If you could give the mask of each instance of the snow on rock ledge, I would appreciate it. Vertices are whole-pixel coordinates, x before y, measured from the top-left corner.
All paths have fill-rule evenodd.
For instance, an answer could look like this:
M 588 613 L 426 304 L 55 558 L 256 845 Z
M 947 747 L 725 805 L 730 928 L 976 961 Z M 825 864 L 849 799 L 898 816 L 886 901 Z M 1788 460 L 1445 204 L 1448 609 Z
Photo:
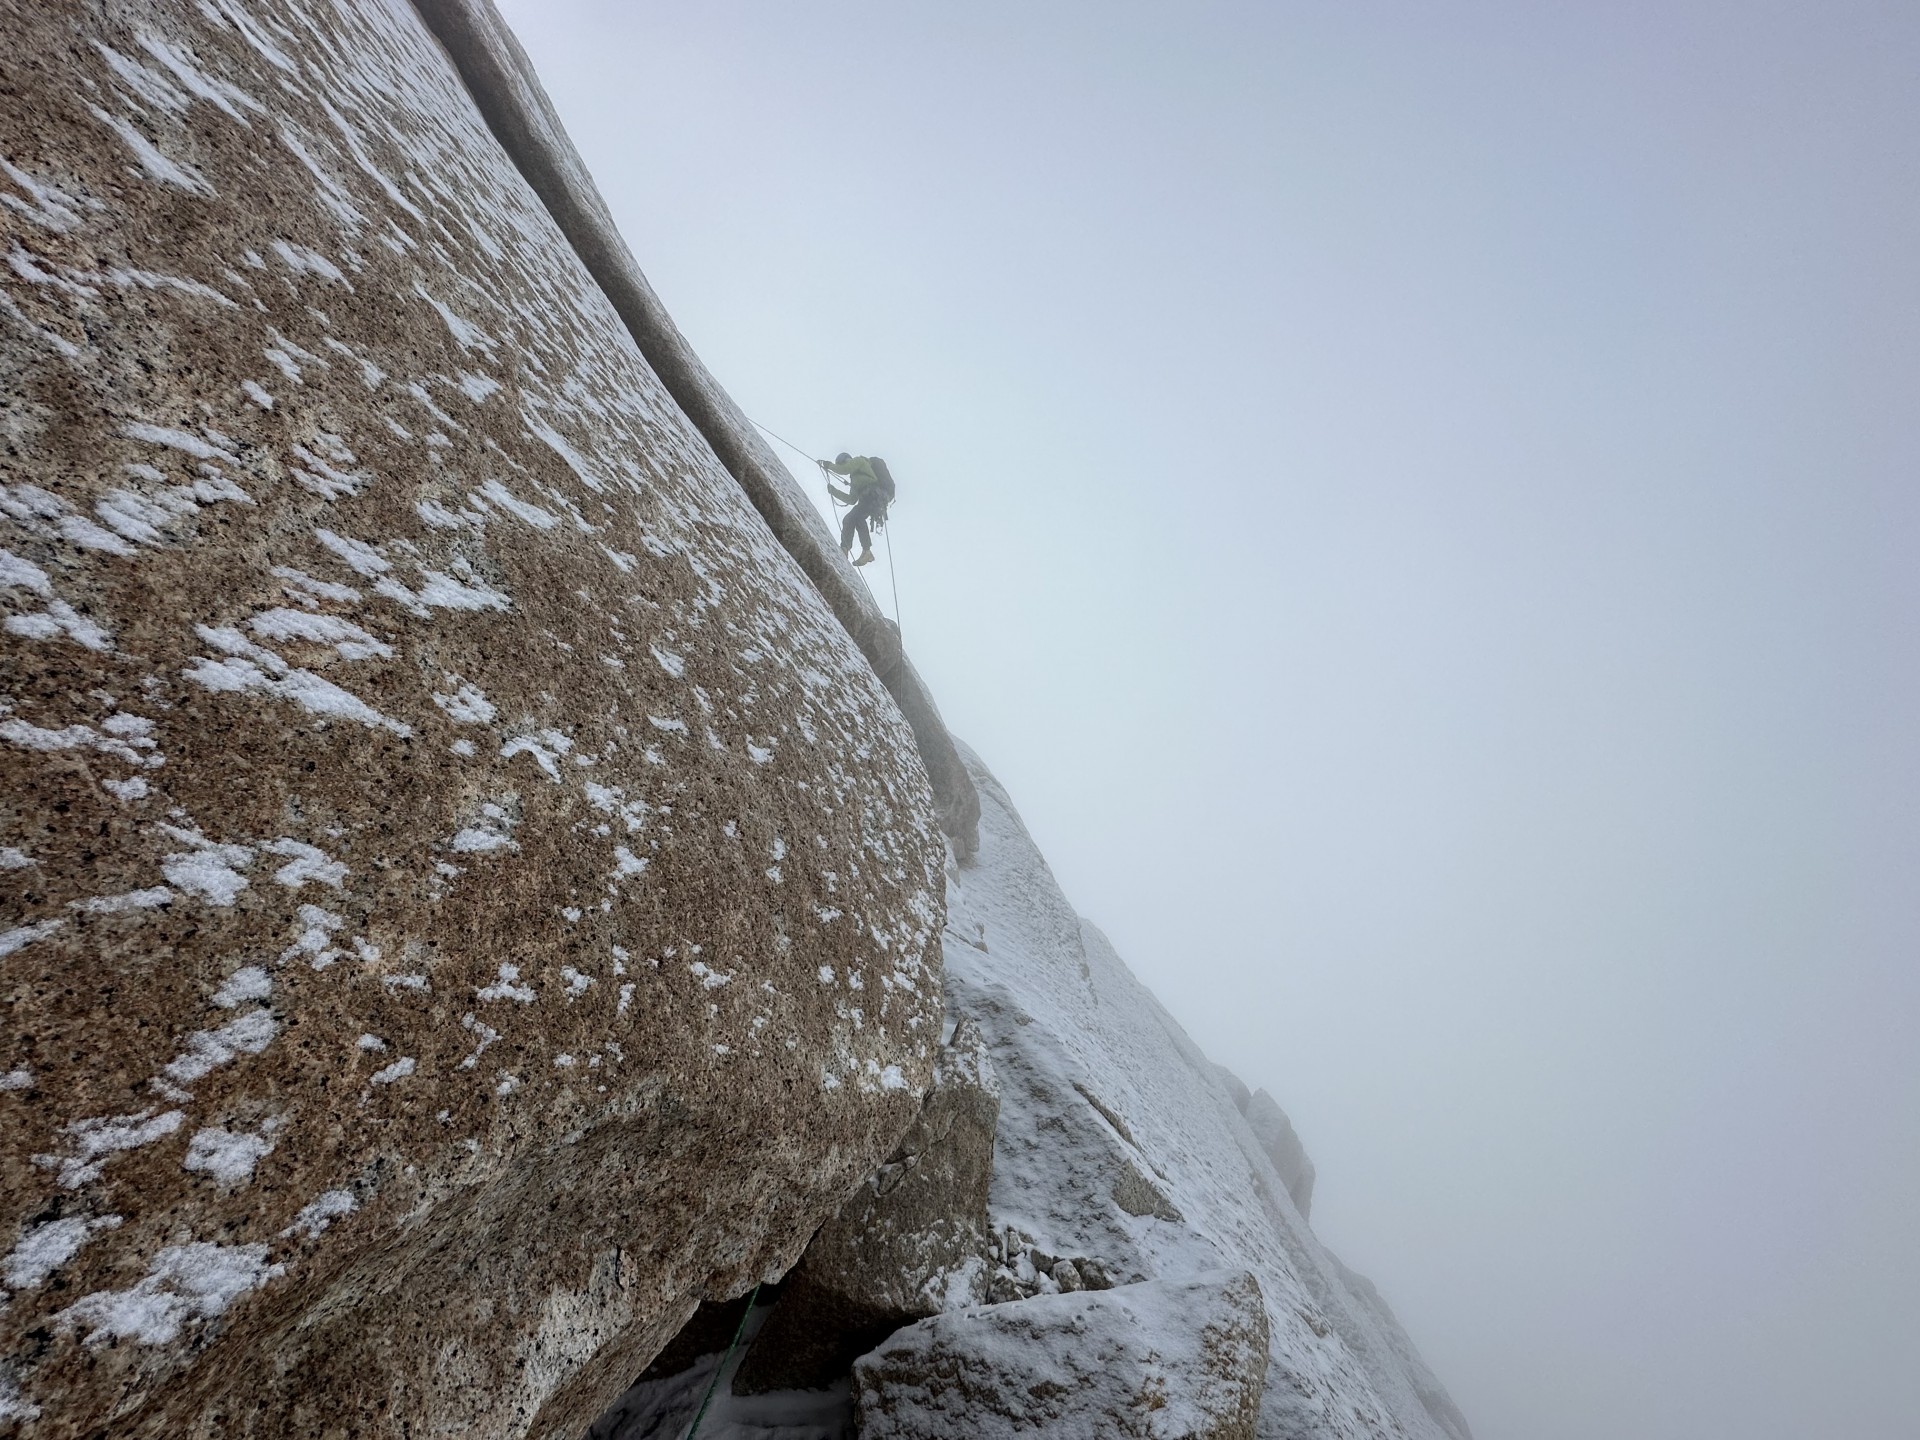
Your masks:
M 1240 1112 L 1237 1082 L 1210 1063 L 1096 931 L 1074 913 L 997 780 L 962 747 L 982 798 L 981 845 L 974 868 L 949 870 L 945 981 L 949 1014 L 979 1023 L 991 1053 L 1000 1096 L 989 1210 L 1002 1241 L 990 1294 L 1011 1310 L 1093 1277 L 1122 1286 L 1148 1280 L 1184 1281 L 1225 1267 L 1253 1272 L 1270 1321 L 1270 1359 L 1256 1433 L 1263 1440 L 1471 1440 L 1467 1426 L 1373 1289 L 1348 1272 L 1314 1238 L 1263 1142 Z
M 1224 1272 L 1187 1279 L 1145 1282 L 1107 1291 L 1046 1295 L 1005 1304 L 953 1311 L 902 1329 L 854 1367 L 861 1440 L 979 1440 L 1031 1436 L 1054 1440 L 1253 1440 L 1267 1362 L 1268 1321 L 1258 1284 L 1250 1273 Z
M 0 1425 L 38 1436 L 577 1435 L 706 1295 L 735 1293 L 791 1264 L 810 1233 L 887 1154 L 917 1110 L 938 1049 L 942 847 L 912 733 L 863 656 L 666 391 L 411 9 L 387 0 L 264 0 L 72 6 L 1 0 L 13 85 L 0 105 L 0 623 L 4 623 L 0 964 L 11 1024 L 0 1064 Z

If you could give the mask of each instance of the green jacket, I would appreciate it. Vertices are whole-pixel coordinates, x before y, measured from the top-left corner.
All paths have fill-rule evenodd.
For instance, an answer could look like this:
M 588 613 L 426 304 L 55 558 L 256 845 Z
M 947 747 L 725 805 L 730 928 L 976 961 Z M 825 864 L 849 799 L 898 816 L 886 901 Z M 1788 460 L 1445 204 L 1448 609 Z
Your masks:
M 866 456 L 853 456 L 845 466 L 828 462 L 825 468 L 832 473 L 848 477 L 848 493 L 833 491 L 836 497 L 849 504 L 856 503 L 881 484 Z

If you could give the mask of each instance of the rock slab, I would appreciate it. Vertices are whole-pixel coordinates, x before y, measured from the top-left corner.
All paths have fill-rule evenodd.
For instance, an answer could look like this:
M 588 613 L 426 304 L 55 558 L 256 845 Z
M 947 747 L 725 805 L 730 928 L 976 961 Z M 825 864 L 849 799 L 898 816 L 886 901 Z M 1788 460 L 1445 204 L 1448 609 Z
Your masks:
M 703 1300 L 778 1274 L 918 1114 L 939 1045 L 944 846 L 913 732 L 859 648 L 667 390 L 412 8 L 389 0 L 267 0 L 57 5 L 0 0 L 0 249 L 0 985 L 0 1423 L 31 1437 L 577 1436 Z
M 943 1314 L 903 1329 L 854 1367 L 860 1440 L 994 1440 L 1027 1435 L 1055 1440 L 1253 1440 L 1267 1368 L 1268 1322 L 1259 1286 L 1248 1272 L 1213 1272 L 1178 1281 L 1150 1281 L 1097 1292 L 1063 1293 Z

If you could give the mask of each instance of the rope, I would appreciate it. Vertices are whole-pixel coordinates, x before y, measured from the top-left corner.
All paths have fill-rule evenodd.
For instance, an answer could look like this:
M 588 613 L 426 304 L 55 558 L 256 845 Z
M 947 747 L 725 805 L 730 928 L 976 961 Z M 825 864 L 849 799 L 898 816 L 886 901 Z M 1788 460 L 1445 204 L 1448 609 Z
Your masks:
M 756 421 L 750 421 L 758 428 L 771 438 L 785 446 L 807 460 L 811 464 L 819 464 L 818 460 L 800 448 L 763 425 Z
M 884 530 L 894 606 L 894 620 L 897 630 L 901 630 L 900 615 L 900 606 L 891 540 L 891 526 L 887 525 Z
M 841 506 L 838 500 L 834 498 L 830 479 L 826 479 L 826 473 L 822 462 L 805 451 L 758 422 L 749 421 L 767 435 L 813 465 L 822 469 L 823 477 L 828 488 L 830 504 L 837 520 L 841 515 Z
M 683 1440 L 693 1440 L 697 1434 L 722 1375 L 738 1344 L 752 1311 L 761 1287 L 756 1285 L 743 1312 L 727 1350 L 708 1387 L 690 1428 Z

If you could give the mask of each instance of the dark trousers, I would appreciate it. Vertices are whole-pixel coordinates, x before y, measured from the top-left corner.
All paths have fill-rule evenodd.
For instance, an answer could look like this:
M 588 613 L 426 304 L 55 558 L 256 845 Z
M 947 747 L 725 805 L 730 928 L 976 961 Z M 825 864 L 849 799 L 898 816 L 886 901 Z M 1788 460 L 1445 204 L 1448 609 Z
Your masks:
M 871 551 L 871 535 L 868 521 L 878 519 L 885 510 L 885 502 L 876 494 L 871 493 L 856 502 L 844 517 L 841 533 L 841 544 L 843 551 L 849 550 L 856 533 L 864 550 Z

